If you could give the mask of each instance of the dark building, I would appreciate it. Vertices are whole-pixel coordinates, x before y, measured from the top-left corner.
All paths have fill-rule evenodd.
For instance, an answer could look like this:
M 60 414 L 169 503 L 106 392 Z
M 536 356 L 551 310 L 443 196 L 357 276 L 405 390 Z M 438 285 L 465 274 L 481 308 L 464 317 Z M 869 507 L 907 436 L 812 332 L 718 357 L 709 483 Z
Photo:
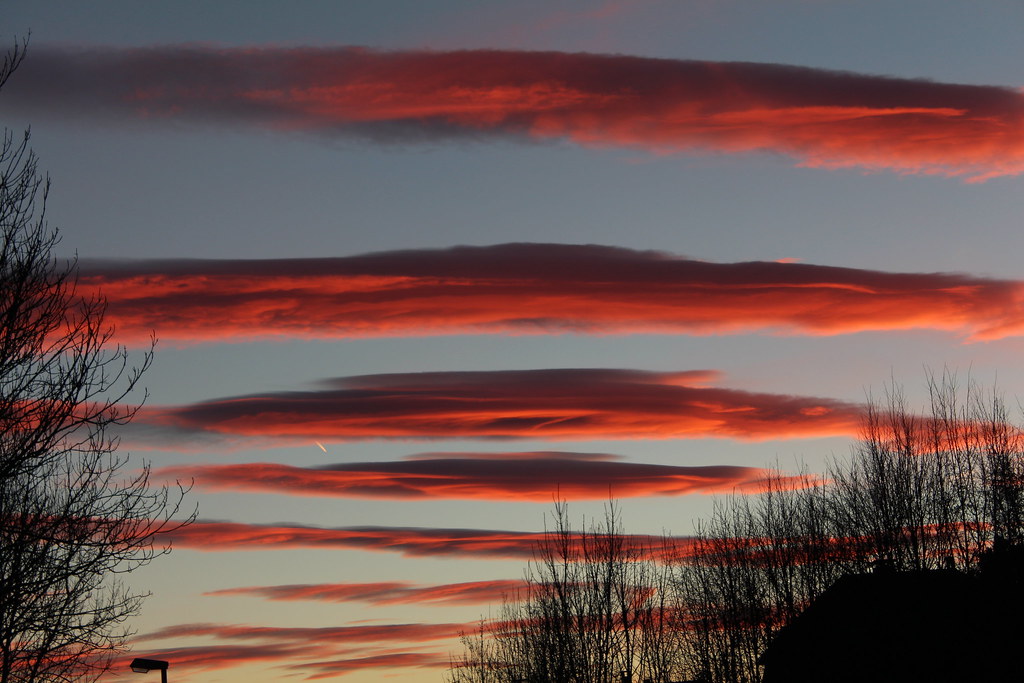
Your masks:
M 844 577 L 813 601 L 800 616 L 781 630 L 758 661 L 763 665 L 763 683 L 884 683 L 888 682 L 957 683 L 997 681 L 1024 681 L 1024 654 L 1021 650 L 1024 629 L 1020 553 L 1012 552 L 989 555 L 976 575 L 949 570 L 909 572 L 881 571 Z

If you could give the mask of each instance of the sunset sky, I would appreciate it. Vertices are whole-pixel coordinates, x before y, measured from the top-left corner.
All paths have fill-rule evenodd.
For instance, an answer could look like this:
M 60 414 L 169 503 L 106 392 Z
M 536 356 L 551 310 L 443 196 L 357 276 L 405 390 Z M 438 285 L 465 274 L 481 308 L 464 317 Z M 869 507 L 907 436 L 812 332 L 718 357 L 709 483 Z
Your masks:
M 440 682 L 461 630 L 497 610 L 503 592 L 516 588 L 558 491 L 577 522 L 617 498 L 629 533 L 687 537 L 719 493 L 754 491 L 766 468 L 817 470 L 850 451 L 864 403 L 894 380 L 905 385 L 912 408 L 923 408 L 925 373 L 948 370 L 1004 392 L 1012 406 L 1024 391 L 1024 187 L 1024 6 L 1016 0 L 804 0 L 436 1 L 104 0 L 7 0 L 0 9 L 5 44 L 32 33 L 27 60 L 0 93 L 1 122 L 17 132 L 31 125 L 32 145 L 53 182 L 47 217 L 63 233 L 60 255 L 80 257 L 82 289 L 103 291 L 120 341 L 141 351 L 154 331 L 159 340 L 146 407 L 123 435 L 123 449 L 152 464 L 157 481 L 194 478 L 200 521 L 175 536 L 175 551 L 129 579 L 152 594 L 135 624 L 134 654 L 170 660 L 172 682 L 308 680 Z

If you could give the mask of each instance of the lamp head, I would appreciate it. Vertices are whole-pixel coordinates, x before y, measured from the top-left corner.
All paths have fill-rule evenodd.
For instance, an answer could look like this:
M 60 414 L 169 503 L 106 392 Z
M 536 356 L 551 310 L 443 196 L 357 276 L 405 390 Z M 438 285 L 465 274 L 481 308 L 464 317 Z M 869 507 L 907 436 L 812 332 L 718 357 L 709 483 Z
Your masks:
M 167 670 L 169 663 L 163 660 L 159 660 L 142 658 L 134 658 L 130 665 L 133 672 L 140 673 L 146 673 L 152 670 Z

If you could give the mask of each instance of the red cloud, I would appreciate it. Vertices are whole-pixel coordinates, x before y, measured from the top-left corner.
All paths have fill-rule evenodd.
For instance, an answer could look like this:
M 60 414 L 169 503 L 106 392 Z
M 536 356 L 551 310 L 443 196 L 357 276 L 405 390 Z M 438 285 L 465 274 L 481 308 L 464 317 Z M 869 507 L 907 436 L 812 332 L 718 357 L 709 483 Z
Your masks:
M 348 668 L 338 665 L 355 651 L 379 651 L 374 644 L 400 642 L 404 644 L 454 639 L 467 628 L 466 624 L 401 624 L 315 628 L 280 628 L 244 625 L 206 624 L 183 624 L 134 638 L 136 642 L 189 637 L 199 637 L 223 640 L 252 640 L 260 642 L 251 645 L 225 644 L 161 649 L 145 656 L 172 661 L 175 669 L 224 669 L 257 662 L 278 663 L 286 668 L 300 670 L 309 669 L 313 672 L 306 678 L 321 678 L 331 675 L 342 675 L 352 668 L 388 668 L 408 666 L 442 666 L 431 662 L 449 662 L 437 653 L 393 653 L 385 651 L 381 654 L 351 660 L 362 663 Z M 418 664 L 409 663 L 418 657 Z M 126 662 L 119 669 L 128 667 Z
M 314 549 L 343 549 L 401 553 L 410 556 L 463 556 L 481 559 L 532 559 L 537 546 L 545 537 L 543 533 L 493 530 L 402 527 L 352 527 L 330 528 L 290 525 L 262 525 L 215 521 L 199 521 L 179 529 L 163 536 L 177 547 L 206 551 L 270 550 L 297 548 Z M 662 548 L 664 538 L 629 534 L 626 541 L 639 549 Z M 668 539 L 681 549 L 688 548 L 692 542 L 687 536 Z
M 329 584 L 310 584 L 240 587 L 209 592 L 204 595 L 219 596 L 255 596 L 277 601 L 366 602 L 377 605 L 416 604 L 432 603 L 443 604 L 485 604 L 498 603 L 506 596 L 525 589 L 527 585 L 521 580 L 490 580 L 426 586 L 405 582 Z
M 162 441 L 162 445 L 189 438 L 251 439 L 258 436 L 262 443 L 389 438 L 526 438 L 559 439 L 702 438 L 772 439 L 853 435 L 859 431 L 861 406 L 828 399 L 751 392 L 703 386 L 718 375 L 710 371 L 668 372 L 610 369 L 554 369 L 546 370 L 411 373 L 356 376 L 325 381 L 322 389 L 223 398 L 182 407 L 149 410 L 133 423 L 134 437 Z
M 367 669 L 408 667 L 423 668 L 448 668 L 451 664 L 450 656 L 434 653 L 410 652 L 394 652 L 364 657 L 352 658 L 343 658 L 293 665 L 287 668 L 299 671 L 309 671 L 313 672 L 307 678 L 312 680 L 342 675 Z
M 79 286 L 98 289 L 109 299 L 108 317 L 124 340 L 147 340 L 154 329 L 162 339 L 203 342 L 282 336 L 317 338 L 479 333 L 674 333 L 721 334 L 760 331 L 812 334 L 838 334 L 872 330 L 939 329 L 987 339 L 1020 334 L 1024 323 L 1024 285 L 1019 282 L 943 273 L 911 274 L 777 262 L 709 263 L 668 254 L 592 245 L 508 244 L 494 246 L 388 252 L 339 258 L 241 261 L 189 260 L 85 263 Z
M 181 479 L 193 478 L 201 487 L 214 490 L 258 491 L 308 496 L 387 498 L 397 499 L 418 498 L 549 501 L 555 493 L 566 500 L 619 498 L 640 496 L 727 492 L 737 490 L 758 491 L 765 479 L 778 473 L 758 468 L 730 466 L 693 467 L 617 462 L 591 461 L 540 454 L 530 458 L 517 457 L 506 460 L 487 458 L 418 459 L 410 461 L 338 464 L 307 468 L 270 463 L 252 463 L 225 465 L 191 465 L 161 469 L 157 475 Z
M 568 140 L 582 145 L 631 147 L 662 153 L 693 151 L 782 153 L 813 167 L 856 167 L 977 178 L 1020 173 L 1024 168 L 1024 95 L 1013 88 L 951 84 L 771 64 L 671 60 L 609 55 L 487 50 L 383 52 L 353 47 L 313 48 L 247 48 L 160 47 L 140 49 L 37 49 L 5 91 L 5 105 L 37 114 L 181 120 L 296 130 L 392 141 L 494 136 Z
M 291 628 L 228 624 L 197 623 L 172 626 L 158 631 L 135 637 L 135 641 L 189 637 L 208 637 L 230 640 L 268 640 L 280 643 L 294 642 L 307 643 L 329 643 L 342 644 L 392 641 L 415 642 L 426 642 L 456 637 L 470 626 L 463 624 L 442 623 L 438 624 L 416 623 L 304 628 Z
M 225 669 L 252 663 L 276 662 L 310 655 L 310 649 L 300 644 L 289 644 L 285 645 L 266 643 L 255 645 L 224 644 L 205 646 L 165 648 L 140 656 L 171 661 L 174 671 L 181 669 L 195 669 L 210 670 Z M 130 660 L 126 660 L 115 668 L 119 671 L 128 671 Z

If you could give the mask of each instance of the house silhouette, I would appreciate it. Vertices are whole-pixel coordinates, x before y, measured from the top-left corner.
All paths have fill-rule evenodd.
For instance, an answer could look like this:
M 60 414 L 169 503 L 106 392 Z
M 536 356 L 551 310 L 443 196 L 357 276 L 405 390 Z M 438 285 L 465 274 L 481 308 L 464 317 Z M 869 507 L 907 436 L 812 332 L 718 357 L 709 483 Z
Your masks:
M 897 571 L 881 568 L 871 573 L 844 576 L 816 599 L 794 620 L 780 630 L 758 661 L 763 667 L 762 683 L 866 683 L 906 682 L 953 683 L 1000 681 L 1024 681 L 1024 657 L 1020 651 L 1024 627 L 1024 603 L 1021 590 L 1024 555 L 1020 549 L 989 553 L 972 574 L 956 570 Z

